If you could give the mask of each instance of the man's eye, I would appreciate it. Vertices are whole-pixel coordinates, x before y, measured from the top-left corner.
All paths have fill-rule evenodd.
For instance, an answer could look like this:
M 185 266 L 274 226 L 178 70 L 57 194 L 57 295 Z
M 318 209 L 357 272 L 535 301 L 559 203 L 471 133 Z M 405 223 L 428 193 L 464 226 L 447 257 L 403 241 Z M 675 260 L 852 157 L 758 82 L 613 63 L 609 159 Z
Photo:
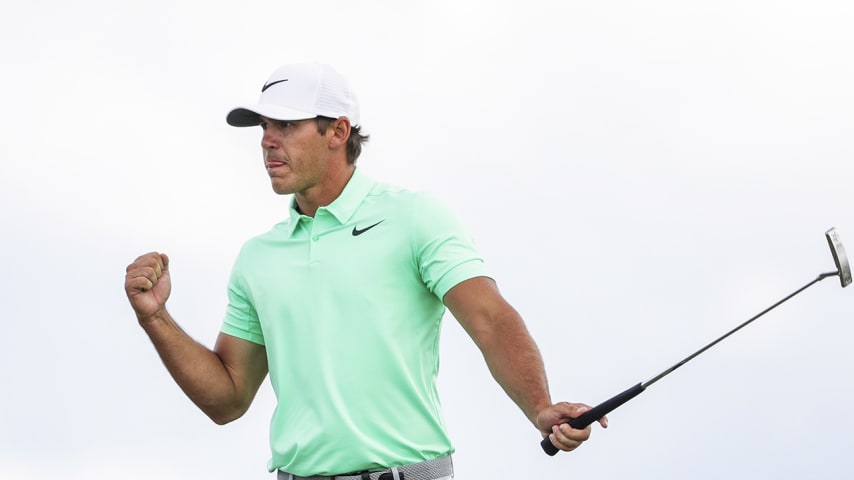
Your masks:
M 293 125 L 294 124 L 288 121 L 279 121 L 279 127 L 284 129 Z
M 260 128 L 261 126 L 262 130 L 266 130 L 268 126 L 269 125 L 265 122 L 261 122 L 263 123 L 260 123 Z

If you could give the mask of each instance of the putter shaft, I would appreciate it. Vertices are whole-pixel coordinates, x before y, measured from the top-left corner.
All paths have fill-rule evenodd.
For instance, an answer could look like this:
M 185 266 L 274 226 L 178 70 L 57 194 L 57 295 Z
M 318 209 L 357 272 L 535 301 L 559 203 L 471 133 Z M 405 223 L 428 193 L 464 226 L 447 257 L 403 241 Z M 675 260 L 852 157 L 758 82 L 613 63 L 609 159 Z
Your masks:
M 822 273 L 816 278 L 728 332 L 664 371 L 644 382 L 635 385 L 615 396 L 603 402 L 575 418 L 571 419 L 567 422 L 572 428 L 583 429 L 641 393 L 650 386 L 707 350 L 777 307 L 821 280 L 833 276 L 839 276 L 843 288 L 852 283 L 852 275 L 845 251 L 834 228 L 830 228 L 825 234 L 837 268 L 835 272 Z M 542 449 L 549 455 L 553 456 L 559 451 L 551 442 L 547 436 L 541 442 Z

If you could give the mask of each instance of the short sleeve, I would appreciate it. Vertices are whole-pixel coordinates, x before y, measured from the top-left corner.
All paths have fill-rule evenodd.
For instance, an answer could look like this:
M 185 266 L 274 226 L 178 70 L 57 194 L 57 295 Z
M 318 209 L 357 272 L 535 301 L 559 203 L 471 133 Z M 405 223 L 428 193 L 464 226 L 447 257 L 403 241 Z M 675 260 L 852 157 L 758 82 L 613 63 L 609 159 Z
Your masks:
M 221 332 L 245 340 L 261 345 L 265 344 L 263 333 L 257 312 L 250 300 L 242 274 L 240 256 L 234 264 L 229 280 L 227 294 L 228 302 Z
M 431 194 L 423 193 L 416 197 L 417 206 L 413 211 L 419 213 L 413 217 L 414 247 L 421 277 L 428 289 L 441 299 L 452 288 L 463 281 L 480 276 L 489 276 L 483 259 L 477 251 L 472 237 L 459 216 L 441 200 Z

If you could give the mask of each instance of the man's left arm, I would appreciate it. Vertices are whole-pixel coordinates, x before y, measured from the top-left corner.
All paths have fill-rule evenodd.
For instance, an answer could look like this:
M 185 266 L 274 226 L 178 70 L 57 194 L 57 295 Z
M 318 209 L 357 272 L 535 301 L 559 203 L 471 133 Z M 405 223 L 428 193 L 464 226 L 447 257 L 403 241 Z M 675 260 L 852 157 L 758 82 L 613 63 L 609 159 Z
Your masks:
M 460 283 L 447 292 L 443 300 L 445 304 L 480 349 L 494 378 L 543 436 L 548 436 L 557 448 L 567 451 L 575 449 L 590 436 L 590 427 L 580 430 L 572 428 L 565 422 L 580 415 L 590 407 L 586 405 L 566 402 L 552 404 L 542 358 L 520 315 L 501 295 L 493 279 L 486 277 L 476 277 Z M 607 421 L 604 417 L 600 422 L 603 427 L 607 427 Z

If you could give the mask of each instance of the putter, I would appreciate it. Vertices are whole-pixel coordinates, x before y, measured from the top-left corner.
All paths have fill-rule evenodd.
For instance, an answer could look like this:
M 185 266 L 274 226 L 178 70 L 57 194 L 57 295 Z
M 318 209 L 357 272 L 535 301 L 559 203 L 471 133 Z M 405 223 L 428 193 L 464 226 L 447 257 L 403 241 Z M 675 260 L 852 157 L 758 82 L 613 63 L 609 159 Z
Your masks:
M 823 273 L 813 280 L 784 298 L 679 362 L 671 367 L 648 380 L 637 384 L 587 411 L 578 417 L 571 419 L 567 422 L 572 428 L 583 429 L 633 398 L 664 377 L 718 343 L 819 281 L 832 276 L 839 276 L 841 285 L 843 288 L 852 283 L 852 275 L 846 253 L 834 227 L 824 233 L 829 246 L 837 269 L 835 272 Z M 542 449 L 549 455 L 553 457 L 559 450 L 551 442 L 547 436 L 541 442 Z

